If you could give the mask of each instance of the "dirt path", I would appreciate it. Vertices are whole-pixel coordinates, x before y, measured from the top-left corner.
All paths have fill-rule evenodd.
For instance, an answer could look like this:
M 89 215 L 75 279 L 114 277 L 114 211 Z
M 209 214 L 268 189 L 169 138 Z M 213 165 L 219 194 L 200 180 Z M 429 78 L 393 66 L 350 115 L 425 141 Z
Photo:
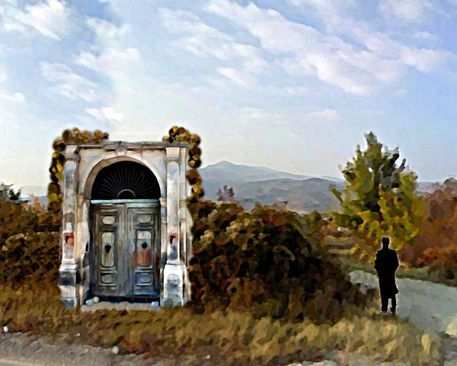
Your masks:
M 444 355 L 445 361 L 444 366 L 457 366 L 457 288 L 426 281 L 403 278 L 398 278 L 396 280 L 399 293 L 397 301 L 398 305 L 398 316 L 403 319 L 407 320 L 415 325 L 419 328 L 429 332 L 433 332 L 443 335 Z M 356 284 L 360 284 L 369 288 L 378 288 L 378 282 L 377 277 L 373 274 L 361 271 L 354 271 L 350 273 L 351 281 Z
M 68 344 L 62 341 L 51 340 L 44 337 L 38 337 L 27 335 L 20 333 L 10 333 L 0 335 L 0 366 L 131 366 L 135 365 L 142 366 L 150 365 L 161 366 L 170 366 L 175 363 L 165 361 L 161 362 L 147 362 L 140 357 L 135 355 L 115 355 L 112 350 L 84 345 Z
M 398 302 L 398 314 L 400 318 L 408 320 L 419 328 L 429 331 L 448 334 L 450 336 L 457 337 L 457 288 L 426 281 L 403 278 L 397 278 L 397 285 L 399 289 Z M 350 277 L 352 282 L 364 285 L 371 288 L 378 288 L 378 282 L 377 277 L 373 274 L 361 271 L 352 271 Z

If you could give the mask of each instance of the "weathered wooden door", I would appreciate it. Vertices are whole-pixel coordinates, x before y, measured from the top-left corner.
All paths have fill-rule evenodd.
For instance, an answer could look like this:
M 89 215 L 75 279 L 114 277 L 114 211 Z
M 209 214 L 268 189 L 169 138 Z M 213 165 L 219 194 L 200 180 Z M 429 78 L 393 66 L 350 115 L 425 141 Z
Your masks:
M 100 202 L 93 205 L 93 242 L 91 283 L 94 296 L 104 297 L 135 298 L 148 298 L 158 296 L 159 292 L 159 284 L 158 277 L 159 273 L 160 239 L 159 206 L 157 200 L 113 200 L 109 202 Z

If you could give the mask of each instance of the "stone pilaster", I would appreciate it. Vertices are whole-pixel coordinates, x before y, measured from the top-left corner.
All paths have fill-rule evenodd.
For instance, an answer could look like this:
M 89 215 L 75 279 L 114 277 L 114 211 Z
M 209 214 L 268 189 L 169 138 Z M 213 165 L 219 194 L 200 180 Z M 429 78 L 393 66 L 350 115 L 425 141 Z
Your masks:
M 180 229 L 180 218 L 181 214 L 180 205 L 180 180 L 182 167 L 180 157 L 181 151 L 181 147 L 166 147 L 167 178 L 167 236 L 166 240 L 167 246 L 167 258 L 163 273 L 163 290 L 161 296 L 161 300 L 162 306 L 178 306 L 183 305 L 185 301 L 184 290 L 184 282 L 187 277 L 185 264 L 182 262 L 180 253 L 182 246 L 182 239 Z
M 62 212 L 63 216 L 62 221 L 61 243 L 62 249 L 62 259 L 59 271 L 59 280 L 58 282 L 61 293 L 62 300 L 67 307 L 76 307 L 78 303 L 78 294 L 77 287 L 80 275 L 78 267 L 78 260 L 76 257 L 76 250 L 75 246 L 77 242 L 76 234 L 75 230 L 76 226 L 77 208 L 77 172 L 79 160 L 79 156 L 77 152 L 77 147 L 73 145 L 67 145 L 65 152 L 65 158 L 63 188 L 63 196 Z

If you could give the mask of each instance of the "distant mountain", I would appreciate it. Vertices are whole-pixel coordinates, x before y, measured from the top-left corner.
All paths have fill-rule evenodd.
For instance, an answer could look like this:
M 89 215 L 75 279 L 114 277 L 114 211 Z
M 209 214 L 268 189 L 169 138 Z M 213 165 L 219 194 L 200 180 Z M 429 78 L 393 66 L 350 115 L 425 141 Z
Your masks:
M 338 208 L 338 202 L 331 192 L 332 187 L 340 189 L 343 187 L 343 183 L 320 178 L 309 178 L 303 180 L 281 179 L 275 179 L 264 181 L 250 182 L 244 183 L 238 186 L 238 190 L 235 190 L 235 197 L 244 207 L 251 208 L 257 202 L 265 204 L 272 204 L 281 202 L 287 202 L 287 207 L 298 212 L 309 212 L 314 210 L 321 211 L 326 211 Z
M 302 175 L 293 174 L 264 167 L 249 166 L 231 163 L 232 162 L 223 161 L 200 169 L 200 173 L 203 179 L 206 195 L 211 198 L 215 198 L 219 188 L 226 184 L 238 189 L 240 184 L 277 179 L 303 180 L 310 177 Z
M 287 201 L 287 206 L 291 209 L 302 212 L 308 212 L 314 210 L 322 211 L 337 208 L 337 201 L 330 191 L 330 187 L 342 188 L 343 184 L 342 180 L 337 178 L 315 178 L 304 175 L 293 174 L 268 168 L 242 165 L 223 161 L 200 169 L 206 195 L 209 199 L 215 199 L 219 188 L 226 184 L 232 186 L 235 192 L 235 197 L 245 208 L 252 208 L 256 202 L 267 204 L 280 203 Z
M 331 188 L 335 187 L 340 190 L 344 187 L 344 180 L 340 178 L 327 176 L 321 177 L 315 177 L 293 174 L 268 168 L 242 165 L 224 161 L 200 169 L 206 197 L 216 200 L 217 190 L 226 184 L 234 187 L 235 197 L 246 209 L 254 206 L 256 202 L 267 204 L 280 203 L 287 201 L 287 206 L 291 209 L 302 212 L 308 212 L 314 210 L 325 211 L 337 208 L 339 204 L 331 192 Z M 439 188 L 441 184 L 433 182 L 419 182 L 417 190 L 421 193 L 430 193 Z

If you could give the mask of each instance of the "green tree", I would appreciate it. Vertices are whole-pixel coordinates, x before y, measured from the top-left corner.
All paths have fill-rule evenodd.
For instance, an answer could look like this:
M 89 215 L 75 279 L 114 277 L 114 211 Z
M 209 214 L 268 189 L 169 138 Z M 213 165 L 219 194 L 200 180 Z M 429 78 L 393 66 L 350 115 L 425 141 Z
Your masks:
M 392 238 L 392 246 L 396 249 L 401 249 L 404 245 L 411 244 L 418 234 L 425 212 L 423 199 L 417 193 L 417 177 L 415 173 L 407 169 L 405 159 L 398 163 L 400 156 L 398 148 L 390 150 L 378 141 L 374 133 L 370 132 L 366 137 L 367 147 L 363 152 L 358 145 L 355 156 L 342 171 L 345 179 L 345 188 L 341 191 L 334 189 L 333 192 L 341 204 L 341 208 L 339 212 L 334 213 L 336 223 L 340 226 L 352 229 L 358 239 L 354 249 L 361 257 L 372 256 L 379 247 L 379 241 L 384 234 Z

